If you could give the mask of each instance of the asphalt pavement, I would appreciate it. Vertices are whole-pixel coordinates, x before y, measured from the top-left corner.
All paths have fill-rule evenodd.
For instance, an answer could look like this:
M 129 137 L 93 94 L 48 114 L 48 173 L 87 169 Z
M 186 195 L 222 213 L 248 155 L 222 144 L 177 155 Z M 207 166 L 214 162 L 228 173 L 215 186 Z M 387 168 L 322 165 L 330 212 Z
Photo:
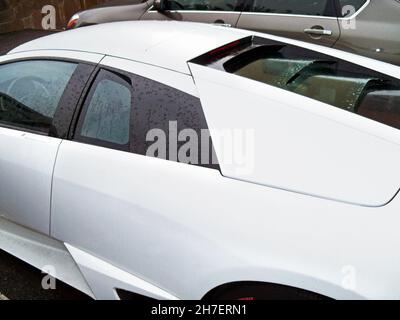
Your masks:
M 43 290 L 42 286 L 42 281 L 46 274 L 42 274 L 41 271 L 8 254 L 3 251 L 0 251 L 0 300 L 82 300 L 91 299 L 87 296 L 79 292 L 73 288 L 65 284 L 60 281 L 56 281 L 56 289 Z

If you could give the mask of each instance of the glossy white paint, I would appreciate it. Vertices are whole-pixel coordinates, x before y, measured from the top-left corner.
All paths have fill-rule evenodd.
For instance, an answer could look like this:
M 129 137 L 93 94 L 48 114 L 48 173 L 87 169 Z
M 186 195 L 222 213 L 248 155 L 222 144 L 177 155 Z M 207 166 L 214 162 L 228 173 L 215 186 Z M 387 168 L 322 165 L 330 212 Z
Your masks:
M 11 181 L 0 185 L 0 217 L 5 217 L 44 234 L 49 235 L 51 183 L 52 175 L 59 144 L 61 140 L 36 134 L 0 127 L 0 181 Z M 60 50 L 40 50 L 32 52 L 22 52 L 0 56 L 0 65 L 26 59 L 47 58 L 53 58 L 79 60 L 97 64 L 103 59 L 104 55 Z
M 64 245 L 60 242 L 47 236 L 43 235 L 6 220 L 0 217 L 0 249 L 9 253 L 15 256 L 43 272 L 49 273 L 53 277 L 58 279 L 83 292 L 89 296 L 94 298 L 93 294 L 76 264 Z
M 155 299 L 160 300 L 177 300 L 177 298 L 162 290 L 155 286 L 120 269 L 115 267 L 111 264 L 99 259 L 94 256 L 67 244 L 66 246 L 85 276 L 85 278 L 90 284 L 96 294 L 96 299 L 109 300 L 119 299 L 116 288 L 125 290 Z
M 93 53 L 81 52 L 77 51 L 55 50 L 57 49 L 51 50 L 44 50 L 40 49 L 35 51 L 24 51 L 16 53 L 9 53 L 8 55 L 0 56 L 0 64 L 3 63 L 10 62 L 16 60 L 21 60 L 29 58 L 55 58 L 79 60 L 96 64 L 100 62 L 104 55 Z
M 26 51 L 51 50 L 55 49 L 80 53 L 96 53 L 128 59 L 143 63 L 154 65 L 184 73 L 190 73 L 186 62 L 202 54 L 221 46 L 247 36 L 256 36 L 295 45 L 346 60 L 395 77 L 400 78 L 400 67 L 369 58 L 338 50 L 317 45 L 257 32 L 223 27 L 215 25 L 187 22 L 165 21 L 130 21 L 126 22 L 107 23 L 73 30 L 37 39 L 22 45 L 11 51 L 12 54 Z
M 170 22 L 129 22 L 90 27 L 59 34 L 24 45 L 5 58 L 47 55 L 55 48 L 54 54 L 85 56 L 97 62 L 107 55 L 101 64 L 140 74 L 159 81 L 201 98 L 211 128 L 254 128 L 262 138 L 257 143 L 256 171 L 250 179 L 232 173 L 232 169 L 221 163 L 222 175 L 219 171 L 147 157 L 69 141 L 64 141 L 0 128 L 0 176 L 3 182 L 0 197 L 1 214 L 18 223 L 48 234 L 51 189 L 51 237 L 65 243 L 97 299 L 117 299 L 114 289 L 121 288 L 159 298 L 199 299 L 212 289 L 222 284 L 240 281 L 260 281 L 292 286 L 340 299 L 400 299 L 400 258 L 396 253 L 399 246 L 400 198 L 396 197 L 388 203 L 398 187 L 399 135 L 397 130 L 317 102 L 249 80 L 188 64 L 189 60 L 221 45 L 254 33 L 206 25 Z M 399 78 L 400 68 L 332 49 L 261 34 L 256 35 L 298 45 L 344 59 Z M 52 181 L 48 168 L 54 161 L 57 148 L 58 152 Z M 349 272 L 354 286 L 346 287 Z M 188 74 L 194 74 L 195 88 Z M 15 191 L 20 201 L 12 201 Z M 275 168 L 268 171 L 263 162 Z
M 61 140 L 44 136 L 0 127 L 0 217 L 4 217 L 20 224 L 47 235 L 49 234 L 51 185 L 53 170 L 57 153 Z
M 212 132 L 213 140 L 220 163 L 222 172 L 226 176 L 292 191 L 367 206 L 381 206 L 389 202 L 400 189 L 400 172 L 398 168 L 400 161 L 400 136 L 398 130 L 357 115 L 281 89 L 218 70 L 190 64 L 210 129 L 219 132 L 226 130 L 249 129 L 254 130 L 254 151 L 243 149 L 250 154 L 242 162 L 226 163 L 224 159 L 225 141 Z M 241 135 L 234 144 L 240 147 Z M 252 168 L 243 172 L 242 167 Z
M 218 171 L 71 142 L 64 141 L 61 146 L 54 179 L 52 235 L 101 259 L 181 299 L 199 299 L 212 288 L 224 283 L 243 280 L 263 281 L 291 285 L 341 299 L 360 298 L 400 298 L 400 280 L 397 276 L 400 259 L 395 253 L 400 242 L 398 228 L 400 203 L 399 198 L 382 208 L 369 208 L 325 200 L 221 177 Z M 350 290 L 341 287 L 349 265 L 356 270 L 356 287 Z M 95 295 L 102 294 L 92 287 Z
M 158 22 L 150 21 L 134 21 L 132 22 L 121 22 L 87 27 L 56 34 L 27 43 L 13 50 L 12 53 L 24 51 L 57 49 L 70 50 L 77 50 L 83 52 L 99 53 L 133 60 L 148 64 L 154 65 L 184 73 L 189 72 L 186 62 L 194 57 L 242 37 L 242 34 L 229 32 L 228 28 L 216 27 L 211 31 L 202 24 L 187 24 L 184 29 L 179 22 L 171 21 Z

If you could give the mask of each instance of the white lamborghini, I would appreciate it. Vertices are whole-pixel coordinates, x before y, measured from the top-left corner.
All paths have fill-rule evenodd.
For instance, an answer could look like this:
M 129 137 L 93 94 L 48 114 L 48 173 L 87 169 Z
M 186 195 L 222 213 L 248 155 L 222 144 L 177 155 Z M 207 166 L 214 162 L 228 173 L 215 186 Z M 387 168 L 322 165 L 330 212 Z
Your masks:
M 149 21 L 112 23 L 59 33 L 27 43 L 0 58 L 0 248 L 97 299 L 130 299 L 138 296 L 155 299 L 400 299 L 400 198 L 397 194 L 400 188 L 400 67 L 329 48 L 259 33 L 203 24 Z

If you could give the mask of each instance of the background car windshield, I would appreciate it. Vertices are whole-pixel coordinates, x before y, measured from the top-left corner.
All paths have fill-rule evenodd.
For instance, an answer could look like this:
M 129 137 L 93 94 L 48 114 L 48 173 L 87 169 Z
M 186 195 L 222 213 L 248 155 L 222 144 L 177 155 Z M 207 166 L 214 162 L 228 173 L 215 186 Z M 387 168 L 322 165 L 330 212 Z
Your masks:
M 240 5 L 243 1 L 241 0 L 169 0 L 167 3 L 167 8 L 170 10 L 197 10 L 218 11 L 234 11 L 238 9 Z
M 281 14 L 311 15 L 322 16 L 325 12 L 328 4 L 328 0 L 254 0 L 252 11 L 259 12 Z

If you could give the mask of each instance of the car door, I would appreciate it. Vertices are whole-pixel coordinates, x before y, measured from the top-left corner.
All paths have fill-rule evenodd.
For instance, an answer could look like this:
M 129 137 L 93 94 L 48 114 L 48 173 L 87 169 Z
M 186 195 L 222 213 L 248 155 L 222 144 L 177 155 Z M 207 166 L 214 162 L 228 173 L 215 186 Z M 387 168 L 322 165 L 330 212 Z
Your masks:
M 159 12 L 151 8 L 143 15 L 141 19 L 146 20 L 166 20 L 189 21 L 221 24 L 234 27 L 236 26 L 245 0 L 168 0 L 166 3 L 167 10 L 163 12 Z
M 340 36 L 340 31 L 336 14 L 335 5 L 334 0 L 249 0 L 248 4 L 246 5 L 237 25 L 238 28 L 253 30 L 272 34 L 309 42 L 327 46 L 333 46 Z
M 0 64 L 0 212 L 0 216 L 9 220 L 45 234 L 49 234 L 50 216 L 50 201 L 53 169 L 61 139 L 69 129 L 69 122 L 84 83 L 93 67 L 73 62 L 69 62 L 58 60 L 26 60 Z
M 186 233 L 186 242 L 194 241 L 195 236 L 188 236 L 184 229 L 166 211 L 171 205 L 186 208 L 182 201 L 190 203 L 198 198 L 197 194 L 208 189 L 216 177 L 220 177 L 218 167 L 209 153 L 191 151 L 188 160 L 186 151 L 187 135 L 196 135 L 190 141 L 200 141 L 202 130 L 207 129 L 207 124 L 198 98 L 192 95 L 195 87 L 191 76 L 148 65 L 113 57 L 106 57 L 84 101 L 71 141 L 63 141 L 60 147 L 54 174 L 53 186 L 51 232 L 52 236 L 89 253 L 143 279 L 152 279 L 152 283 L 160 288 L 170 288 L 182 276 L 182 272 L 172 272 L 172 279 L 159 269 L 160 260 L 173 265 L 193 264 L 190 258 L 184 263 L 179 263 L 181 256 L 189 256 L 189 251 L 184 253 L 176 249 L 181 237 Z M 112 288 L 132 290 L 128 283 L 111 282 Z M 85 267 L 86 279 L 92 279 L 93 271 Z M 192 273 L 190 266 L 183 277 L 190 280 Z M 180 190 L 171 185 L 171 181 L 185 187 Z M 97 298 L 115 298 L 115 293 Z M 209 249 L 202 245 L 202 250 L 209 256 Z M 157 153 L 153 148 L 154 143 L 160 146 Z M 186 193 L 193 196 L 188 200 Z M 169 210 L 176 212 L 176 207 Z
M 400 1 L 381 1 L 359 0 L 337 0 L 338 6 L 338 12 L 341 31 L 341 35 L 339 41 L 335 44 L 335 48 L 346 51 L 369 57 L 394 64 L 400 65 L 400 26 L 399 22 L 400 10 Z

